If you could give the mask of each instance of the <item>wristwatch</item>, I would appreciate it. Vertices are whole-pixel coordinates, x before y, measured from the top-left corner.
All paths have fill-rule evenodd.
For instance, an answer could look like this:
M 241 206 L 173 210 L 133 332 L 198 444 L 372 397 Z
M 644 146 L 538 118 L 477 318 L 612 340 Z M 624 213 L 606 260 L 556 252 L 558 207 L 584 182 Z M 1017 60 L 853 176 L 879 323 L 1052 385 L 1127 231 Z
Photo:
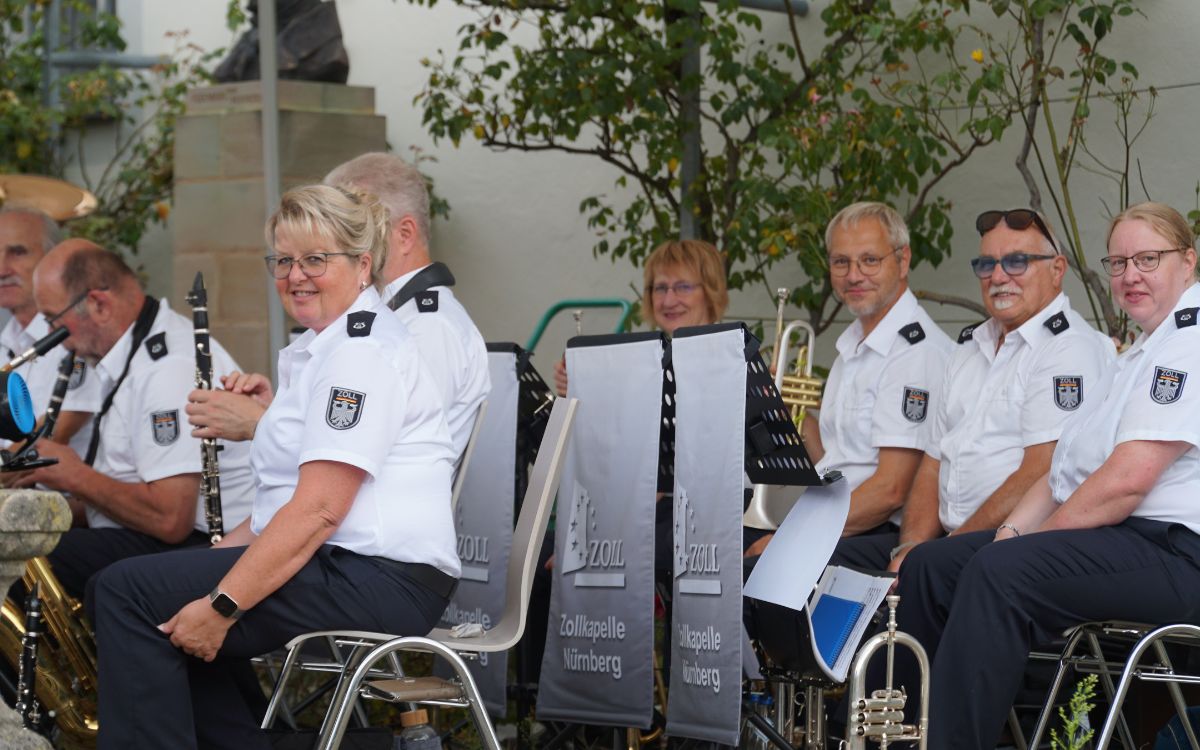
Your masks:
M 214 588 L 208 596 L 213 609 L 224 617 L 236 620 L 244 614 L 244 610 L 240 609 L 236 601 L 218 588 Z

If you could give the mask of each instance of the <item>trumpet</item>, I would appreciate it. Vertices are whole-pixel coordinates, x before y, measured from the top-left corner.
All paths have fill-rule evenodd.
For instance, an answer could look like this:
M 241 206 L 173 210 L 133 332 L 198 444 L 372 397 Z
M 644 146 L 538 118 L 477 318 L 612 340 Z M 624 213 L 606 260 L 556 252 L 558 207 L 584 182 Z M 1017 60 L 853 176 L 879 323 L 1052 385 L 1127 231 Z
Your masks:
M 798 430 L 802 430 L 802 425 L 808 409 L 820 408 L 823 381 L 813 376 L 813 353 L 816 337 L 812 326 L 803 321 L 794 321 L 784 326 L 784 314 L 789 292 L 788 288 L 778 288 L 777 294 L 776 338 L 774 342 L 771 368 L 774 373 L 774 382 L 790 412 Z M 773 498 L 770 485 L 755 485 L 750 504 L 743 518 L 743 526 L 765 530 L 775 530 L 782 522 L 795 500 L 798 492 L 787 498 Z M 797 349 L 793 375 L 787 373 L 790 342 L 799 330 L 805 334 L 804 344 Z
M 863 644 L 853 661 L 847 699 L 849 714 L 847 724 L 848 750 L 865 750 L 867 739 L 878 743 L 882 749 L 895 742 L 917 743 L 919 750 L 925 750 L 927 744 L 928 724 L 928 707 L 930 664 L 925 650 L 914 637 L 897 629 L 896 610 L 900 597 L 893 594 L 886 597 L 888 612 L 887 630 L 872 637 Z M 893 688 L 893 669 L 895 648 L 898 644 L 909 648 L 917 659 L 920 670 L 920 711 L 917 725 L 903 724 L 907 695 L 903 687 Z M 883 689 L 873 691 L 869 697 L 865 693 L 866 666 L 880 647 L 886 648 L 886 683 Z

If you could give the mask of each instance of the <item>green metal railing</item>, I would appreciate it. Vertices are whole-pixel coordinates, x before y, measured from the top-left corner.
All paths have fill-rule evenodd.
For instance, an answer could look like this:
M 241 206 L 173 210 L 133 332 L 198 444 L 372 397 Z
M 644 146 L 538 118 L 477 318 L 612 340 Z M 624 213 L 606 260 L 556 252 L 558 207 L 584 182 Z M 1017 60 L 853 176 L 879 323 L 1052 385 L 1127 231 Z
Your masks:
M 528 341 L 525 349 L 529 352 L 533 352 L 551 320 L 559 313 L 565 310 L 603 308 L 617 308 L 621 309 L 621 314 L 614 328 L 614 333 L 623 331 L 632 313 L 632 305 L 629 301 L 618 298 L 582 298 L 561 300 L 550 307 L 543 315 Z

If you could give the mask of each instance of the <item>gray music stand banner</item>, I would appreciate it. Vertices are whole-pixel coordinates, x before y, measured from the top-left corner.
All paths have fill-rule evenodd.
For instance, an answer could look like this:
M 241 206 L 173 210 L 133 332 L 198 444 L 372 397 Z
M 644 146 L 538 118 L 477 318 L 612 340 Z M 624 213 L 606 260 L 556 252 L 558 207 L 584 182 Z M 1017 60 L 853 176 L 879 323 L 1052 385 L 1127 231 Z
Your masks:
M 569 341 L 566 356 L 570 396 L 580 401 L 557 501 L 554 574 L 547 636 L 536 712 L 540 719 L 626 727 L 649 727 L 652 716 L 654 507 L 656 495 L 663 374 L 663 341 L 658 333 L 578 337 Z
M 746 389 L 745 333 L 739 327 L 696 335 L 676 335 L 670 346 L 676 388 L 676 423 L 675 442 L 673 616 L 670 626 L 671 670 L 666 733 L 731 746 L 738 743 L 741 697 L 742 649 L 742 538 Z
M 518 396 L 517 353 L 510 351 L 489 351 L 488 358 L 491 383 L 487 409 L 481 424 L 455 513 L 458 551 L 462 567 L 460 583 L 442 618 L 441 626 L 450 627 L 462 623 L 478 623 L 488 630 L 500 616 L 505 606 L 507 566 L 512 543 L 515 482 Z M 467 662 L 490 714 L 500 718 L 506 714 L 507 652 L 480 654 L 479 659 Z

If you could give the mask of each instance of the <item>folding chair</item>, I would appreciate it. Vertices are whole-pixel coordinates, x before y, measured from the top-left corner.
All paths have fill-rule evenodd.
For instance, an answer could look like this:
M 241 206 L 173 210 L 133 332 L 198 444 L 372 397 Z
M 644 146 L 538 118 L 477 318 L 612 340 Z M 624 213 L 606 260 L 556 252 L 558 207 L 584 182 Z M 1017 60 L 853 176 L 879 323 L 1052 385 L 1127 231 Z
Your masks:
M 486 399 L 478 406 L 473 422 L 473 427 L 466 446 L 456 466 L 452 485 L 451 506 L 452 511 L 456 509 L 468 469 L 487 410 L 488 404 Z M 308 695 L 297 706 L 289 706 L 281 697 L 279 709 L 283 714 L 284 721 L 290 725 L 294 725 L 294 716 L 323 695 L 332 687 L 333 683 L 327 683 Z M 276 671 L 276 665 L 285 658 L 277 652 L 257 657 L 253 661 L 263 667 L 272 680 L 277 680 L 279 675 Z M 336 641 L 330 639 L 327 646 L 334 655 L 338 653 Z M 358 711 L 360 723 L 366 724 L 366 714 Z
M 335 645 L 334 655 L 349 647 L 350 655 L 342 662 L 303 665 L 303 669 L 339 672 L 339 683 L 322 725 L 317 748 L 331 750 L 340 745 L 350 714 L 360 696 L 393 701 L 469 708 L 485 748 L 499 750 L 499 743 L 475 684 L 462 658 L 477 658 L 478 654 L 504 651 L 517 644 L 525 628 L 526 612 L 539 550 L 559 481 L 570 432 L 578 402 L 574 399 L 556 399 L 531 475 L 514 534 L 507 572 L 507 594 L 505 606 L 494 627 L 478 637 L 455 638 L 447 629 L 436 628 L 425 637 L 396 637 L 387 634 L 347 631 L 323 631 L 296 637 L 286 646 L 287 654 L 261 726 L 269 729 L 280 706 L 283 687 L 295 666 L 303 644 L 317 638 Z M 407 650 L 432 653 L 445 659 L 456 675 L 450 681 L 434 677 L 407 678 L 399 668 L 398 652 Z
M 1200 750 L 1200 745 L 1188 719 L 1187 708 L 1179 684 L 1200 684 L 1200 675 L 1176 672 L 1166 650 L 1166 644 L 1178 644 L 1195 648 L 1200 646 L 1200 626 L 1186 624 L 1152 625 L 1122 622 L 1100 622 L 1083 624 L 1067 632 L 1067 642 L 1058 660 L 1058 668 L 1029 746 L 1036 749 L 1055 714 L 1054 708 L 1068 668 L 1073 667 L 1079 672 L 1096 673 L 1110 706 L 1103 728 L 1095 745 L 1096 750 L 1107 750 L 1115 734 L 1120 734 L 1122 745 L 1127 748 L 1137 748 L 1130 730 L 1121 713 L 1122 704 L 1134 679 L 1150 682 L 1162 682 L 1166 684 L 1192 750 Z M 1105 657 L 1102 639 L 1110 644 L 1129 645 L 1129 652 L 1124 664 Z M 1146 665 L 1141 663 L 1148 651 L 1152 651 L 1158 663 Z M 1091 655 L 1081 656 L 1076 654 L 1079 645 L 1086 642 Z M 1119 683 L 1114 686 L 1113 674 L 1120 672 Z

